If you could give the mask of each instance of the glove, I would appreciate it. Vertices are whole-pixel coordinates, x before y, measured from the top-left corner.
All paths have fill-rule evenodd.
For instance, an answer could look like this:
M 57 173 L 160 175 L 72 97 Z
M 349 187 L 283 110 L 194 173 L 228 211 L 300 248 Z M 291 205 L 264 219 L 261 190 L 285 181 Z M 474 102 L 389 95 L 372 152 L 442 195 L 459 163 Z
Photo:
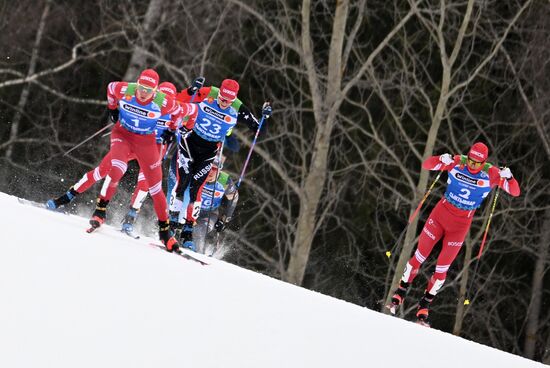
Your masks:
M 191 130 L 186 127 L 182 126 L 179 129 L 179 133 L 182 138 L 184 139 L 188 137 L 192 131 L 192 128 Z
M 499 173 L 501 178 L 509 180 L 510 179 L 513 177 L 511 170 L 507 167 L 502 167 L 504 168 L 501 168 Z
M 224 230 L 226 226 L 225 222 L 221 220 L 217 220 L 217 221 L 214 226 L 215 230 L 219 233 L 220 233 Z
M 444 154 L 442 154 L 439 158 L 440 162 L 441 162 L 445 165 L 449 165 L 453 163 L 454 161 L 453 157 L 450 154 L 446 153 Z
M 191 95 L 195 94 L 203 85 L 205 81 L 205 78 L 203 77 L 198 77 L 196 78 L 195 78 L 192 84 L 188 89 L 188 93 Z
M 166 144 L 165 145 L 169 144 L 173 141 L 175 136 L 175 132 L 174 132 L 169 129 L 165 129 L 163 133 L 161 134 L 162 144 Z
M 262 114 L 264 117 L 266 119 L 270 117 L 272 113 L 272 107 L 270 106 L 270 102 L 265 101 L 262 107 Z
M 114 110 L 108 109 L 109 119 L 113 124 L 116 124 L 118 122 L 119 116 L 119 111 L 116 107 Z

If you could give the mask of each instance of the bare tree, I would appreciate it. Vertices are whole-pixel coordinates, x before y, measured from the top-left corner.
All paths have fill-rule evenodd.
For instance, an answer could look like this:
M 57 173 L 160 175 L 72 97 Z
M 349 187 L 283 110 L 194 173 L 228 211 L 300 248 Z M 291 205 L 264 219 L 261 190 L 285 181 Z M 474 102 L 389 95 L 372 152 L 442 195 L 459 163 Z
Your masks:
M 37 62 L 39 50 L 47 17 L 49 13 L 51 2 L 51 0 L 46 0 L 39 23 L 35 39 L 31 53 L 31 56 L 27 73 L 27 77 L 34 74 Z M 20 121 L 22 116 L 22 111 L 24 110 L 28 100 L 30 88 L 30 84 L 26 84 L 23 88 L 16 109 L 14 116 L 11 123 L 10 141 L 15 141 L 18 134 Z M 10 145 L 6 148 L 5 156 L 7 160 L 11 160 L 14 146 Z

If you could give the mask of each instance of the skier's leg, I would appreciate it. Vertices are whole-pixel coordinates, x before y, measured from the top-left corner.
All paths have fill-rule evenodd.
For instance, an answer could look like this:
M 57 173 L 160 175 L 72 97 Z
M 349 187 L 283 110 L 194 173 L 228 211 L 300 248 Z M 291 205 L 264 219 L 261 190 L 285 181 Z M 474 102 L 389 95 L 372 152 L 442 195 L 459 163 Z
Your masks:
M 199 156 L 200 160 L 194 162 L 189 185 L 189 203 L 187 206 L 185 216 L 185 223 L 182 230 L 181 235 L 183 246 L 195 250 L 195 245 L 193 241 L 193 237 L 194 221 L 199 217 L 201 206 L 201 195 L 208 173 L 212 166 L 212 161 L 216 155 L 216 151 L 208 153 L 205 159 L 203 155 Z
M 205 217 L 201 215 L 196 221 L 193 232 L 193 238 L 198 252 L 205 254 L 205 238 L 207 233 L 206 229 L 208 220 L 207 216 Z
M 56 199 L 51 199 L 46 202 L 46 208 L 54 210 L 69 203 L 78 195 L 84 192 L 98 181 L 105 177 L 111 166 L 111 155 L 109 151 L 103 158 L 99 165 L 94 169 L 87 172 L 77 183 L 70 187 L 68 191 Z
M 106 176 L 97 201 L 96 208 L 90 221 L 91 227 L 98 227 L 105 221 L 107 204 L 115 193 L 119 182 L 127 169 L 127 162 L 131 149 L 129 140 L 131 137 L 131 133 L 119 126 L 115 126 L 112 131 L 111 136 L 111 148 L 110 152 L 111 156 L 111 166 Z
M 418 246 L 412 258 L 408 262 L 401 280 L 407 283 L 411 283 L 418 273 L 420 266 L 430 254 L 434 246 L 439 240 L 443 236 L 444 230 L 437 218 L 436 214 L 432 212 L 425 224 L 419 237 Z
M 436 211 L 432 211 L 432 212 L 427 220 L 419 237 L 418 246 L 412 258 L 407 263 L 402 277 L 399 284 L 392 297 L 391 303 L 387 307 L 393 315 L 395 313 L 397 308 L 403 301 L 410 285 L 418 273 L 420 266 L 424 262 L 431 252 L 434 246 L 444 233 L 444 229 L 438 221 Z
M 206 179 L 212 167 L 212 163 L 217 154 L 217 151 L 213 151 L 200 162 L 195 163 L 194 168 L 194 173 L 191 178 L 189 184 L 189 203 L 186 210 L 187 210 L 186 216 L 187 220 L 195 220 L 198 216 L 200 212 L 202 195 L 202 190 L 206 182 Z
M 173 214 L 174 219 L 178 217 L 180 212 L 184 210 L 182 206 L 183 202 L 184 193 L 188 187 L 190 181 L 194 171 L 194 166 L 192 162 L 192 152 L 187 151 L 187 146 L 179 144 L 178 149 L 176 162 L 172 161 L 171 165 L 177 166 L 176 172 L 177 182 L 174 189 L 172 189 L 172 194 L 170 200 L 170 210 Z
M 167 251 L 172 251 L 177 249 L 178 245 L 170 229 L 168 218 L 168 210 L 166 198 L 162 188 L 162 163 L 154 136 L 150 135 L 145 135 L 135 139 L 133 146 L 134 151 L 141 169 L 149 186 L 149 193 L 153 201 L 154 208 L 157 215 L 159 226 L 159 238 L 165 244 Z
M 437 261 L 435 271 L 429 281 L 424 295 L 420 301 L 417 312 L 417 317 L 420 324 L 429 325 L 428 316 L 431 303 L 445 282 L 448 270 L 461 249 L 464 240 L 470 226 L 471 220 L 462 221 L 459 217 L 455 219 L 447 219 L 445 234 L 442 244 L 442 248 Z
M 450 231 L 446 233 L 443 239 L 442 249 L 438 258 L 435 271 L 428 284 L 427 291 L 431 295 L 435 296 L 444 283 L 447 275 L 448 270 L 456 257 L 459 253 L 466 235 L 470 227 L 466 228 L 461 228 L 454 231 Z
M 103 158 L 99 165 L 94 169 L 86 173 L 81 179 L 81 180 L 74 185 L 74 190 L 80 194 L 84 192 L 90 188 L 94 184 L 105 177 L 111 168 L 111 152 L 109 151 Z

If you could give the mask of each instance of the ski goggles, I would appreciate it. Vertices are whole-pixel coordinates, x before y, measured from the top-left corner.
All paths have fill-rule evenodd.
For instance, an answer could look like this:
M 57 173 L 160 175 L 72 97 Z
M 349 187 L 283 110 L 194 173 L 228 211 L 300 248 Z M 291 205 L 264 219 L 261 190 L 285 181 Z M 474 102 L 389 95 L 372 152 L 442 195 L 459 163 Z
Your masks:
M 468 165 L 472 166 L 473 167 L 478 167 L 482 165 L 484 163 L 482 162 L 476 161 L 468 157 L 467 159 Z
M 144 93 L 149 94 L 155 92 L 156 88 L 157 87 L 150 87 L 139 84 L 137 84 L 137 90 Z

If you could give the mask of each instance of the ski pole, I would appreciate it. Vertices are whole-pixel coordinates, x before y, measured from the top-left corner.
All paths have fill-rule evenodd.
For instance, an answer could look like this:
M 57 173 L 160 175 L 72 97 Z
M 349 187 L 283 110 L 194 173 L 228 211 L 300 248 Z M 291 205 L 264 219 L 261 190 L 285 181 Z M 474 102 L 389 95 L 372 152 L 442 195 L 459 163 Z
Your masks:
M 215 194 L 217 183 L 222 165 L 222 153 L 224 145 L 225 140 L 221 142 L 221 144 L 218 155 L 217 154 L 218 164 L 218 169 L 216 172 L 214 183 L 211 195 L 209 207 L 208 212 L 210 214 L 212 210 L 214 198 L 215 198 Z M 209 231 L 209 226 L 211 221 L 211 217 L 209 214 L 205 233 L 205 240 L 204 244 L 206 245 L 206 236 L 208 235 Z
M 96 136 L 100 134 L 107 129 L 108 129 L 114 125 L 115 124 L 111 122 L 93 134 L 92 135 L 73 147 L 64 153 L 63 156 L 67 156 L 68 154 L 74 150 L 87 142 Z
M 431 192 L 436 183 L 439 179 L 442 173 L 442 171 L 440 171 L 432 183 L 422 199 L 414 212 L 409 219 L 408 223 L 411 224 L 413 220 L 414 220 L 421 208 L 423 204 L 424 203 Z
M 256 132 L 252 143 L 247 156 L 238 180 L 236 186 L 237 190 L 239 188 L 242 181 L 244 177 L 245 172 L 250 159 L 258 137 L 262 126 L 264 122 L 264 120 L 268 118 L 270 116 L 263 113 L 262 112 L 262 117 L 260 121 Z
M 392 254 L 392 250 L 396 250 L 400 243 L 408 228 L 408 225 L 410 225 L 420 210 L 423 204 L 424 203 L 431 192 L 431 191 L 439 179 L 442 173 L 442 171 L 440 171 L 430 186 L 428 190 L 414 212 L 409 219 L 407 225 L 402 231 L 397 240 L 394 247 L 391 249 L 386 251 L 386 255 L 389 259 L 390 258 Z
M 497 187 L 495 195 L 493 201 L 491 209 L 485 230 L 479 252 L 478 251 L 477 259 L 479 260 L 482 254 L 486 240 L 491 222 L 494 212 L 499 194 L 500 185 L 502 184 L 502 179 L 501 179 L 498 186 Z

